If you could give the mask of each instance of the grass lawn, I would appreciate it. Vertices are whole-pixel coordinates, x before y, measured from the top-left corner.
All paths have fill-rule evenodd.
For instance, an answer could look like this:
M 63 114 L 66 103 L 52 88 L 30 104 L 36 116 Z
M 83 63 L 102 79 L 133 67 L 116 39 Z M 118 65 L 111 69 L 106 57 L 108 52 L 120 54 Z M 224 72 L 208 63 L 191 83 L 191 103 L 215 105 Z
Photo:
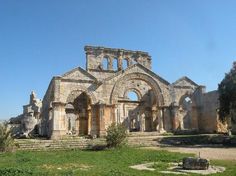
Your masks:
M 101 151 L 85 151 L 79 150 L 57 151 L 44 151 L 40 152 L 18 151 L 14 153 L 6 153 L 0 154 L 0 176 L 17 175 L 23 176 L 26 175 L 38 175 L 42 176 L 59 175 L 67 176 L 71 175 L 92 176 L 97 176 L 101 175 L 106 176 L 137 176 L 142 175 L 149 176 L 163 175 L 157 171 L 165 170 L 170 162 L 180 162 L 181 160 L 187 154 L 172 153 L 165 151 L 157 151 L 144 149 L 132 148 L 124 148 L 120 149 L 112 149 Z M 236 162 L 218 161 L 213 161 L 213 163 L 223 166 L 227 168 L 226 172 L 217 175 L 230 175 L 228 176 L 236 175 Z M 138 171 L 128 167 L 133 165 L 146 163 L 144 162 L 156 162 L 155 167 L 156 171 Z

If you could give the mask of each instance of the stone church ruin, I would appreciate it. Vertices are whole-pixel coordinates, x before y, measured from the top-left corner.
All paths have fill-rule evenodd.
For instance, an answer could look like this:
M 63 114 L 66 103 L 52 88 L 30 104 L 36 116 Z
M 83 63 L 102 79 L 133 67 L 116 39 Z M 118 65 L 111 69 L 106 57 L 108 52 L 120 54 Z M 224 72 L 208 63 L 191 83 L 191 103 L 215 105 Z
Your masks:
M 36 133 L 40 136 L 44 136 L 54 139 L 58 139 L 67 135 L 81 135 L 102 136 L 106 134 L 106 129 L 112 122 L 124 124 L 128 131 L 133 132 L 151 132 L 156 131 L 157 133 L 181 131 L 195 131 L 201 133 L 213 133 L 217 131 L 217 121 L 218 95 L 217 91 L 205 93 L 205 87 L 197 84 L 187 77 L 183 77 L 172 83 L 170 83 L 152 71 L 152 61 L 151 57 L 148 53 L 140 51 L 134 51 L 101 47 L 85 46 L 86 60 L 86 69 L 79 67 L 72 70 L 60 76 L 53 77 L 42 101 L 38 100 L 34 91 L 31 95 L 29 104 L 25 106 L 23 114 L 14 119 L 10 119 L 12 124 L 19 124 L 18 130 L 25 134 Z M 130 94 L 136 95 L 130 98 Z

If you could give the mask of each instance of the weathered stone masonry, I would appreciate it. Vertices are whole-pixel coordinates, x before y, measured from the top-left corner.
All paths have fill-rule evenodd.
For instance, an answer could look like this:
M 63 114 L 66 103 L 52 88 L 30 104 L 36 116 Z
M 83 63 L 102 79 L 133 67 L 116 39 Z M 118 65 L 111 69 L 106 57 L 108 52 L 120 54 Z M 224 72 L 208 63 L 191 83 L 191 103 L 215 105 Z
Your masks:
M 152 64 L 151 56 L 146 52 L 125 50 L 100 47 L 85 46 L 86 58 L 86 69 L 79 67 L 72 70 L 61 76 L 54 77 L 51 81 L 47 91 L 39 108 L 36 113 L 37 117 L 31 116 L 37 120 L 37 131 L 39 135 L 57 139 L 67 135 L 82 135 L 101 136 L 106 134 L 106 129 L 112 122 L 121 123 L 125 125 L 128 131 L 145 131 L 147 132 L 156 131 L 160 133 L 165 132 L 172 132 L 178 130 L 192 130 L 211 133 L 217 131 L 217 118 L 218 96 L 217 92 L 205 93 L 205 87 L 197 84 L 188 78 L 184 77 L 171 84 L 159 76 L 151 70 Z M 138 96 L 136 100 L 129 98 L 130 91 Z

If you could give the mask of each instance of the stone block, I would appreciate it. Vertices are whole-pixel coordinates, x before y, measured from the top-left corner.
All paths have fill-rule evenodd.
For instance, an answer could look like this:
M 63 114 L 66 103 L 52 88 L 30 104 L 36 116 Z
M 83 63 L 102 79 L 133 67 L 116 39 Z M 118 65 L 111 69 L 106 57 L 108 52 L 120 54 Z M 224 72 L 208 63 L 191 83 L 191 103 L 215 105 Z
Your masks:
M 232 145 L 236 145 L 236 137 L 232 137 L 230 140 L 230 144 Z
M 209 167 L 209 160 L 200 158 L 187 157 L 183 159 L 183 169 L 190 170 L 207 170 Z
M 214 136 L 216 137 L 212 137 L 211 142 L 213 144 L 221 144 L 225 143 L 226 139 L 226 137 L 224 136 Z

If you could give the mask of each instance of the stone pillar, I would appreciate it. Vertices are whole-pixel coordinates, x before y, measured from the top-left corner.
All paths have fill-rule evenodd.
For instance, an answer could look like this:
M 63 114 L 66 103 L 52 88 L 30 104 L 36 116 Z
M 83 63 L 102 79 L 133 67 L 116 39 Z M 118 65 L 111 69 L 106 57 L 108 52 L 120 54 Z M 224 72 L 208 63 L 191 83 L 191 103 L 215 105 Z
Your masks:
M 127 63 L 128 61 L 127 67 L 131 66 L 132 64 L 132 59 L 128 58 Z
M 152 115 L 151 113 L 152 117 L 152 131 L 157 131 L 158 129 L 157 130 L 158 122 L 157 109 L 155 105 L 153 108 L 152 106 Z
M 159 133 L 164 133 L 165 132 L 164 127 L 163 121 L 164 115 L 164 110 L 162 107 L 160 110 L 159 108 L 160 115 L 158 119 L 159 129 L 158 128 Z
M 180 130 L 184 130 L 184 123 L 183 118 L 186 114 L 186 110 L 184 110 L 182 106 L 179 106 L 178 111 L 178 116 L 179 124 L 179 128 Z
M 154 126 L 153 123 L 153 116 L 151 114 L 150 119 L 151 123 L 151 127 L 150 131 L 153 131 Z
M 120 123 L 120 116 L 119 107 L 116 103 L 116 105 L 114 105 L 114 111 L 115 115 L 114 113 L 115 117 L 115 123 L 118 124 Z
M 123 63 L 122 65 L 123 57 L 123 53 L 121 50 L 118 55 L 118 71 L 122 70 L 123 68 Z
M 143 132 L 145 131 L 145 114 L 141 114 L 143 115 L 140 115 L 140 131 Z
M 171 113 L 172 119 L 171 117 L 172 121 L 172 130 L 177 130 L 179 125 L 178 114 L 178 108 L 179 110 L 178 106 L 173 105 L 171 108 Z
M 52 105 L 53 106 L 52 113 L 52 130 L 51 139 L 58 139 L 62 138 L 62 136 L 66 134 L 65 120 L 66 118 L 65 107 L 65 103 L 59 102 L 53 102 Z
M 152 131 L 157 131 L 157 124 L 158 126 L 157 122 L 157 118 L 158 120 L 157 116 L 157 112 L 156 111 L 152 111 Z
M 80 129 L 79 122 L 80 122 L 79 119 L 80 118 L 78 113 L 75 118 L 75 131 L 76 135 L 79 135 L 79 127 Z
M 113 59 L 109 57 L 108 60 L 108 70 L 113 70 Z
M 100 137 L 103 136 L 107 135 L 106 134 L 105 123 L 104 113 L 105 109 L 105 105 L 104 104 L 100 104 L 99 107 L 99 118 L 100 124 L 99 122 L 100 126 L 99 128 L 100 132 L 99 130 Z
M 92 134 L 91 133 L 92 121 L 92 114 L 91 107 L 89 107 L 88 112 L 88 135 Z

